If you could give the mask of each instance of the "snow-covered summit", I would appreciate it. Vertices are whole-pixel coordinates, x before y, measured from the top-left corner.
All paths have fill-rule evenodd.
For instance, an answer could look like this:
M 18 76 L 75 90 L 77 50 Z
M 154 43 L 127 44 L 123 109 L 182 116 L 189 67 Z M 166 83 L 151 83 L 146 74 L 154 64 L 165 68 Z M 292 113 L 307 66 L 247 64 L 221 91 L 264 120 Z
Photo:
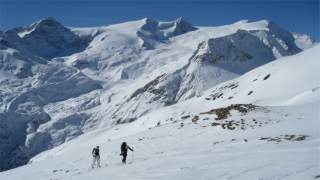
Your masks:
M 162 42 L 168 40 L 168 38 L 176 36 L 192 31 L 196 30 L 197 28 L 192 26 L 192 25 L 187 22 L 180 17 L 180 18 L 177 19 L 173 21 L 166 22 L 162 22 L 146 18 L 143 19 L 143 24 L 137 32 L 137 34 L 144 42 L 143 46 L 149 49 L 154 48 L 153 46 L 157 43 L 153 41 L 158 41 Z
M 37 31 L 55 31 L 60 29 L 65 32 L 67 32 L 66 28 L 56 20 L 54 18 L 50 17 L 43 19 L 36 22 L 30 25 L 25 27 L 17 28 L 16 30 L 21 38 L 23 38 L 27 35 L 31 34 L 32 33 L 37 33 Z
M 43 19 L 28 26 L 24 27 L 19 27 L 9 31 L 15 32 L 21 39 L 17 43 L 17 48 L 24 51 L 28 51 L 37 55 L 44 58 L 51 58 L 59 56 L 69 55 L 79 51 L 86 47 L 88 43 L 86 39 L 82 39 L 75 34 L 67 28 L 53 18 L 49 17 L 50 18 Z
M 240 20 L 235 22 L 234 24 L 240 24 L 249 23 L 249 20 L 247 19 L 242 19 Z

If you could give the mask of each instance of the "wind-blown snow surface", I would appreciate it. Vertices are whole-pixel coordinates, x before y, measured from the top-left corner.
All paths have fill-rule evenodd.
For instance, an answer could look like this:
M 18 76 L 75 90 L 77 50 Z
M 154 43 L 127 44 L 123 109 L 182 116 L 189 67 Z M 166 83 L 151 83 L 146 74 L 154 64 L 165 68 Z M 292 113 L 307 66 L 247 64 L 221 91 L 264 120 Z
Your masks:
M 320 84 L 317 70 L 320 66 L 319 55 L 320 45 L 299 54 L 274 61 L 253 70 L 240 77 L 217 86 L 207 91 L 204 96 L 195 97 L 183 102 L 154 111 L 145 115 L 133 122 L 116 126 L 112 128 L 103 128 L 88 133 L 48 151 L 42 153 L 33 158 L 28 165 L 0 173 L 1 179 L 49 179 L 75 179 L 79 180 L 108 178 L 113 179 L 225 179 L 288 179 L 292 180 L 311 179 L 317 179 L 320 175 L 320 147 L 320 136 L 319 95 L 318 88 Z M 122 141 L 126 141 L 136 149 L 125 166 L 120 163 L 119 150 Z M 207 98 L 207 94 L 218 90 L 222 93 L 237 91 L 232 102 L 221 103 Z M 102 156 L 102 169 L 91 169 L 91 148 L 100 144 Z M 303 93 L 311 88 L 315 94 L 310 98 L 309 94 L 292 101 L 297 95 Z M 244 100 L 243 96 L 251 96 L 241 92 L 246 92 L 246 88 L 253 90 L 252 97 Z M 270 84 L 280 84 L 284 86 L 278 88 L 278 95 Z M 269 106 L 259 106 L 251 104 L 233 104 L 236 102 L 263 104 Z M 272 98 L 276 95 L 281 96 L 280 101 Z M 216 98 L 224 98 L 225 94 Z M 257 84 L 248 85 L 249 82 Z
M 178 109 L 180 103 L 185 110 L 189 108 L 183 104 L 195 101 L 201 96 L 207 98 L 208 93 L 215 85 L 237 77 L 257 67 L 279 58 L 301 52 L 296 43 L 297 39 L 292 34 L 273 22 L 265 20 L 254 22 L 241 21 L 230 25 L 215 27 L 195 27 L 180 18 L 170 22 L 161 22 L 147 18 L 140 20 L 102 27 L 84 28 L 66 28 L 52 18 L 47 18 L 26 27 L 15 28 L 0 34 L 0 140 L 0 169 L 6 169 L 18 166 L 27 162 L 32 156 L 94 130 L 113 128 L 120 124 L 136 121 L 143 117 L 161 112 L 161 108 L 165 107 Z M 290 104 L 300 102 L 305 96 L 312 97 L 314 89 L 310 89 L 303 92 L 299 92 L 286 103 Z M 189 107 L 201 108 L 203 103 L 211 103 L 208 99 Z M 220 106 L 224 104 L 213 102 L 210 107 Z

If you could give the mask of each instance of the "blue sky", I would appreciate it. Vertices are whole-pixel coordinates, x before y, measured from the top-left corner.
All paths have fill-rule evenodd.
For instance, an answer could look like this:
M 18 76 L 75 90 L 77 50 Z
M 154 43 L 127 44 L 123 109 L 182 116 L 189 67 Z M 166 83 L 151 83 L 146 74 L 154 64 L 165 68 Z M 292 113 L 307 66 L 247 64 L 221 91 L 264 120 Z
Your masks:
M 308 34 L 319 41 L 319 0 L 270 0 L 272 1 L 264 0 L 190 0 L 136 0 L 80 0 L 82 1 L 71 0 L 0 0 L 0 30 L 6 30 L 10 28 L 29 24 L 40 19 L 51 16 L 57 19 L 58 21 L 67 26 L 94 26 L 105 25 L 144 18 L 145 17 L 161 20 L 172 20 L 178 17 L 182 17 L 194 25 L 203 26 L 213 26 L 233 23 L 241 19 L 248 19 L 252 21 L 263 19 L 267 19 L 272 20 L 289 30 Z

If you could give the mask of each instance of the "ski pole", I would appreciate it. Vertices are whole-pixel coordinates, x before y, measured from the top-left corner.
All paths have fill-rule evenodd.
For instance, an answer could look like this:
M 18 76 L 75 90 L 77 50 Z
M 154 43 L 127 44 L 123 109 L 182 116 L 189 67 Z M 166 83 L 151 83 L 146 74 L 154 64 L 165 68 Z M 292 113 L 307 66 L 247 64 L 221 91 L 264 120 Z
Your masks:
M 132 146 L 133 151 L 132 152 L 132 163 L 134 160 L 134 148 Z

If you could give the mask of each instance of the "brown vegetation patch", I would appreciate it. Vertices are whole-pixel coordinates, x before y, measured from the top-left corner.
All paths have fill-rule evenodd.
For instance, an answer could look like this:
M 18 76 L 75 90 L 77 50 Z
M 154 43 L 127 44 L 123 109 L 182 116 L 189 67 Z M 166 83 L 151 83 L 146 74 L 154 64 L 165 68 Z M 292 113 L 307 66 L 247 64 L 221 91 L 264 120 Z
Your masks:
M 200 115 L 205 114 L 216 114 L 217 118 L 216 116 L 215 120 L 219 120 L 226 119 L 229 115 L 230 117 L 230 112 L 231 110 L 235 110 L 241 113 L 245 114 L 252 110 L 256 109 L 257 106 L 256 106 L 252 104 L 232 104 L 232 105 L 225 107 L 214 109 L 211 110 L 207 112 L 200 113 Z

